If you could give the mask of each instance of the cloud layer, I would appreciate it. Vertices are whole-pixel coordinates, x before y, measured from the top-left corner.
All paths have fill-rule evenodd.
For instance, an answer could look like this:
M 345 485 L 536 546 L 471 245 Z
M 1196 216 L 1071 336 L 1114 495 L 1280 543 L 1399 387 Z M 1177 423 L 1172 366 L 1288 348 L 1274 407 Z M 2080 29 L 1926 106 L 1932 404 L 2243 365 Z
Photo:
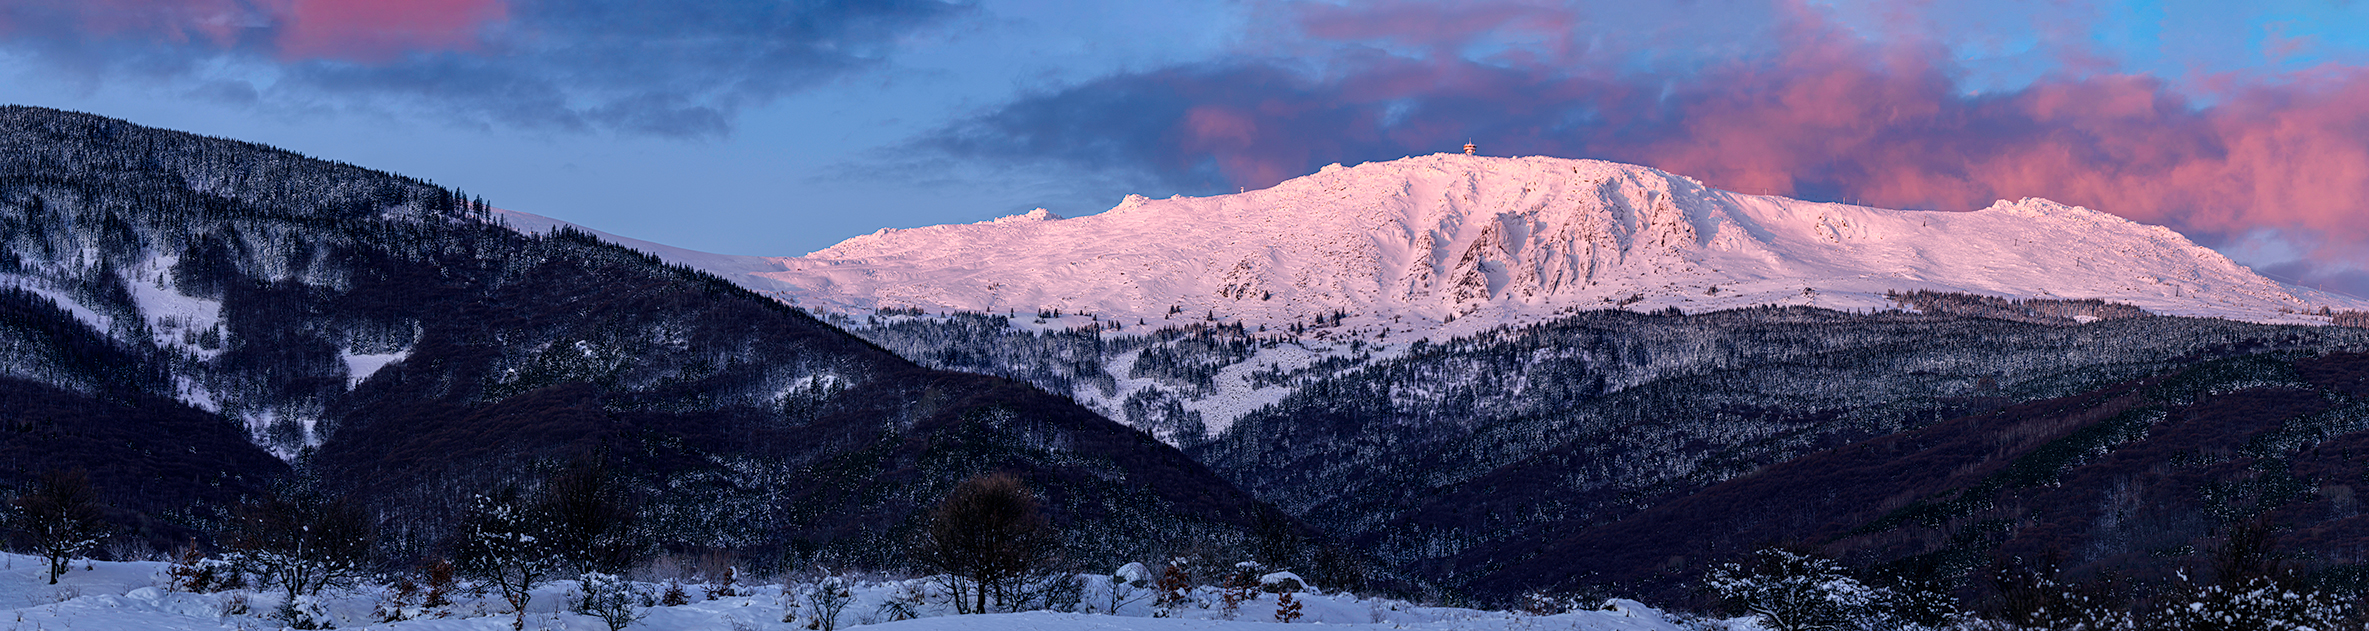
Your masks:
M 2369 250 L 2369 69 L 2333 64 L 2274 74 L 2162 77 L 2119 69 L 2056 15 L 2046 16 L 2062 32 L 2011 45 L 2054 61 L 2047 71 L 2012 89 L 1977 92 L 1968 88 L 1967 43 L 1930 38 L 1932 15 L 1913 13 L 1843 16 L 1786 2 L 1682 3 L 1690 14 L 1731 18 L 1687 21 L 1610 12 L 1589 6 L 1512 2 L 1281 5 L 1293 28 L 1266 55 L 1123 74 L 1022 99 L 937 132 L 926 143 L 954 155 L 1130 169 L 1191 191 L 1269 185 L 1323 165 L 1452 150 L 1470 137 L 1492 154 L 1594 157 L 1653 165 L 1732 190 L 1913 208 L 1971 209 L 2001 198 L 2046 197 L 2174 227 L 2215 245 L 2269 237 L 2309 260 L 2284 272 L 2357 282 Z
M 0 4 L 0 49 L 34 59 L 68 77 L 169 79 L 201 86 L 197 94 L 243 100 L 263 98 L 362 109 L 408 108 L 476 124 L 567 130 L 611 130 L 679 136 L 714 136 L 727 132 L 740 110 L 880 60 L 899 35 L 964 9 L 935 0 L 723 0 L 695 2 L 656 0 L 14 0 Z

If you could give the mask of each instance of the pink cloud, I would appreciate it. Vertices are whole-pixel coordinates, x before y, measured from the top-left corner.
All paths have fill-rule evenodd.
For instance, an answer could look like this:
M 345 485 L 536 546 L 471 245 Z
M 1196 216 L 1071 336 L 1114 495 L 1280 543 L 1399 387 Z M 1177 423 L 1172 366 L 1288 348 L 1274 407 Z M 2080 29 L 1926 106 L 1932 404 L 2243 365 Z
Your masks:
M 2369 266 L 2369 68 L 2331 65 L 2298 75 L 2205 77 L 2183 89 L 2160 77 L 2109 72 L 2098 53 L 2073 43 L 2052 49 L 2065 61 L 2058 71 L 2012 91 L 1973 95 L 1963 88 L 1948 49 L 1923 33 L 1937 30 L 1905 16 L 1884 14 L 1881 42 L 1845 29 L 1826 13 L 1789 2 L 1774 3 L 1773 46 L 1761 54 L 1717 58 L 1680 71 L 1610 67 L 1577 59 L 1617 59 L 1629 52 L 1605 44 L 1567 45 L 1573 26 L 1590 20 L 1578 9 L 1521 2 L 1439 4 L 1390 2 L 1372 5 L 1305 4 L 1292 13 L 1314 51 L 1336 42 L 1316 73 L 1280 82 L 1274 70 L 1155 72 L 1128 79 L 1147 91 L 1190 104 L 1168 122 L 1170 139 L 1155 162 L 1177 170 L 1211 163 L 1230 184 L 1262 187 L 1305 172 L 1318 163 L 1452 149 L 1470 136 L 1489 153 L 1596 157 L 1649 164 L 1737 191 L 1853 200 L 1892 207 L 1972 209 L 2002 198 L 2046 197 L 2181 229 L 2211 242 L 2265 229 L 2313 236 L 2315 259 Z M 1511 30 L 1514 40 L 1546 43 L 1495 50 L 1480 44 Z M 1630 46 L 1717 45 L 1647 36 Z M 2072 39 L 2060 26 L 2049 37 Z
M 469 51 L 479 47 L 481 29 L 508 16 L 508 6 L 501 0 L 20 0 L 0 10 L 0 33 L 7 36 L 188 45 L 224 50 L 243 47 L 263 50 L 284 61 L 323 59 L 369 63 L 385 62 L 412 52 Z
M 279 38 L 279 52 L 284 59 L 326 58 L 379 63 L 411 52 L 474 51 L 480 43 L 480 30 L 485 24 L 505 19 L 508 7 L 499 0 L 290 0 L 284 12 L 284 29 Z

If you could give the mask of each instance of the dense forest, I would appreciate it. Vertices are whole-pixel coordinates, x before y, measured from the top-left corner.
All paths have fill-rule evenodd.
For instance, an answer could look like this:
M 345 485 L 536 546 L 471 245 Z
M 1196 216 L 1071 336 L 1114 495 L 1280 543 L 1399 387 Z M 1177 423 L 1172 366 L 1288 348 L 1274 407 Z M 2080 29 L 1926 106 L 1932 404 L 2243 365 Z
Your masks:
M 1077 564 L 1148 558 L 1188 548 L 1247 557 L 1262 546 L 1315 555 L 1317 536 L 1164 444 L 1020 381 L 921 368 L 790 307 L 710 276 L 567 229 L 535 237 L 500 226 L 483 201 L 433 184 L 246 143 L 157 130 L 88 115 L 14 106 L 0 113 L 0 397 L 11 401 L 0 438 L 0 485 L 19 488 L 52 471 L 83 470 L 131 537 L 150 549 L 227 545 L 240 507 L 277 497 L 353 503 L 374 521 L 373 562 L 403 565 L 449 555 L 481 498 L 513 490 L 527 498 L 584 466 L 604 471 L 635 509 L 635 540 L 653 552 L 730 557 L 745 568 L 801 567 L 818 559 L 870 567 L 902 567 L 923 510 L 967 476 L 1011 473 L 1044 492 L 1047 517 L 1073 534 L 1061 554 Z
M 1491 576 L 1502 565 L 1470 558 L 1525 558 L 1522 548 L 1566 532 L 1600 526 L 1720 483 L 1810 454 L 2030 401 L 2069 396 L 2211 360 L 2270 352 L 2357 352 L 2369 349 L 2369 331 L 2348 327 L 2269 326 L 2221 320 L 2162 317 L 2103 301 L 2016 300 L 1914 291 L 1895 295 L 1903 310 L 1855 314 L 1799 307 L 1746 309 L 1709 313 L 1601 311 L 1445 340 L 1418 340 L 1395 346 L 1315 340 L 1290 330 L 1266 332 L 1207 322 L 1103 333 L 1018 330 L 991 316 L 908 317 L 851 323 L 857 333 L 934 366 L 933 349 L 964 348 L 961 368 L 1027 379 L 1049 389 L 1072 387 L 1073 396 L 1173 443 L 1256 495 L 1421 577 L 1490 594 L 1517 580 Z M 1279 393 L 1269 402 L 1218 426 L 1191 406 L 1218 387 Z M 1263 361 L 1260 353 L 1305 350 L 1321 359 L 1294 363 Z M 1060 365 L 1031 364 L 1032 352 L 1058 347 Z M 1078 360 L 1098 351 L 1101 364 Z

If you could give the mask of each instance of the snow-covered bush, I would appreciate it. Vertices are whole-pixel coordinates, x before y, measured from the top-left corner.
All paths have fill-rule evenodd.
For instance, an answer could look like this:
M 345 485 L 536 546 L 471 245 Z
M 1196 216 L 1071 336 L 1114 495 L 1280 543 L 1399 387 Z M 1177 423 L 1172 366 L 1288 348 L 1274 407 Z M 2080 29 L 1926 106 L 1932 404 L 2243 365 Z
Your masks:
M 513 628 L 523 628 L 525 608 L 531 598 L 532 589 L 559 568 L 559 559 L 543 535 L 542 519 L 514 486 L 490 495 L 473 496 L 459 550 L 458 567 L 465 575 L 494 587 L 517 616 Z
M 1104 613 L 1117 614 L 1127 605 L 1143 600 L 1150 595 L 1153 585 L 1151 573 L 1142 563 L 1130 562 L 1116 570 L 1108 579 L 1102 604 Z
M 876 622 L 890 622 L 913 619 L 919 617 L 927 599 L 926 591 L 907 581 L 898 581 L 890 584 L 873 616 Z
M 824 631 L 835 631 L 840 615 L 854 599 L 855 595 L 848 580 L 840 576 L 823 577 L 807 590 L 807 599 L 814 607 L 814 624 L 810 627 Z
M 1850 576 L 1842 565 L 1832 560 L 1800 552 L 1775 548 L 1757 551 L 1752 568 L 1731 562 L 1713 569 L 1705 580 L 1712 591 L 1738 611 L 1759 617 L 1762 625 L 1777 631 L 1802 631 L 1873 628 L 1899 629 L 1908 628 L 1891 607 L 1897 597 L 1893 590 L 1867 585 Z
M 588 571 L 579 578 L 579 592 L 572 605 L 572 611 L 600 619 L 612 631 L 618 631 L 646 616 L 645 609 L 650 603 L 651 597 L 646 588 L 614 575 Z
M 1172 559 L 1163 569 L 1157 582 L 1154 603 L 1154 617 L 1172 617 L 1175 612 L 1187 604 L 1192 586 L 1190 578 L 1191 559 L 1182 557 Z
M 231 563 L 254 573 L 266 584 L 278 586 L 284 595 L 283 608 L 296 606 L 299 597 L 318 595 L 323 588 L 349 586 L 361 578 L 371 558 L 375 523 L 361 507 L 340 498 L 329 497 L 310 489 L 290 489 L 240 510 L 233 525 Z
M 2165 631 L 2222 631 L 2226 630 L 2271 631 L 2325 631 L 2342 628 L 2358 628 L 2357 611 L 2352 599 L 2335 594 L 2305 587 L 2286 585 L 2267 577 L 2255 577 L 2224 585 L 2196 585 L 2184 580 L 2170 597 L 2163 599 L 2148 621 L 2147 628 Z

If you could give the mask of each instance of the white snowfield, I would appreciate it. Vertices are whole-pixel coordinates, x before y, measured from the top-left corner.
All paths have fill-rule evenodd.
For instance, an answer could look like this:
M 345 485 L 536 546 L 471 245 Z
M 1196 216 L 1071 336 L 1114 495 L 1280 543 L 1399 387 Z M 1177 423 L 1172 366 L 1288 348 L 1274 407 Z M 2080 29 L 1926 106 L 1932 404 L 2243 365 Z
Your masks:
M 37 557 L 0 553 L 0 617 L 0 629 L 11 631 L 196 631 L 281 629 L 284 624 L 271 616 L 281 597 L 272 589 L 201 593 L 169 592 L 165 562 L 76 562 L 58 585 L 46 585 L 44 561 Z M 1152 618 L 1149 604 L 1139 597 L 1120 606 L 1119 615 L 1041 611 L 1011 614 L 951 615 L 932 581 L 917 579 L 856 583 L 853 600 L 838 614 L 839 627 L 896 631 L 980 630 L 999 631 L 1282 631 L 1294 628 L 1273 621 L 1277 596 L 1270 594 L 1240 604 L 1231 621 L 1217 604 L 1214 589 L 1205 589 L 1197 601 L 1168 618 Z M 1601 610 L 1542 615 L 1418 606 L 1398 601 L 1310 591 L 1294 595 L 1302 604 L 1302 616 L 1291 624 L 1345 629 L 1644 631 L 1679 631 L 1685 628 L 1661 612 L 1632 601 L 1612 600 Z M 691 604 L 645 609 L 643 618 L 626 628 L 638 631 L 789 631 L 809 628 L 818 609 L 808 600 L 786 609 L 782 585 L 741 586 L 741 595 L 706 598 L 695 585 Z M 337 628 L 394 631 L 508 631 L 516 618 L 496 597 L 458 597 L 454 606 L 438 611 L 405 610 L 413 619 L 381 622 L 385 587 L 363 586 L 325 591 L 316 610 Z M 537 589 L 524 619 L 526 630 L 607 631 L 598 618 L 570 612 L 566 604 L 575 593 L 574 581 L 550 581 Z M 1085 575 L 1084 610 L 1102 611 L 1093 603 L 1109 601 L 1107 576 Z M 920 618 L 895 620 L 885 606 L 891 599 L 912 599 L 918 593 L 928 602 L 909 608 Z M 804 593 L 809 584 L 792 584 L 790 592 Z
M 2156 313 L 2283 323 L 2327 323 L 2311 311 L 2369 308 L 2369 303 L 2272 281 L 2168 229 L 2039 199 L 2005 201 L 1971 212 L 1894 210 L 1732 193 L 1647 167 L 1591 160 L 1442 154 L 1348 167 L 1336 165 L 1264 190 L 1212 197 L 1153 200 L 1133 195 L 1106 213 L 1068 219 L 1042 211 L 980 223 L 880 230 L 804 256 L 775 258 L 708 255 L 660 246 L 653 252 L 811 307 L 850 312 L 892 307 L 1029 313 L 1042 308 L 1124 319 L 1165 317 L 1170 311 L 1249 324 L 1286 324 L 1341 310 L 1357 321 L 1429 334 L 1451 318 L 1505 325 L 1599 308 L 1710 310 L 1769 304 L 1865 309 L 1894 307 L 1885 292 L 1924 289 L 2020 298 L 2096 298 L 2132 304 Z
M 1154 200 L 1133 195 L 1108 212 L 1070 219 L 1042 210 L 978 223 L 880 230 L 798 258 L 707 254 L 607 234 L 594 233 L 809 309 L 849 315 L 855 329 L 877 308 L 919 308 L 933 318 L 955 310 L 1018 315 L 1010 325 L 1026 331 L 1102 325 L 1107 336 L 1214 320 L 1284 337 L 1287 325 L 1338 320 L 1292 332 L 1287 343 L 1221 368 L 1212 391 L 1171 393 L 1212 432 L 1293 392 L 1289 387 L 1257 387 L 1248 378 L 1256 370 L 1298 367 L 1365 349 L 1386 359 L 1420 339 L 1440 340 L 1597 309 L 1710 311 L 1764 305 L 1800 305 L 1859 311 L 1901 308 L 1886 293 L 1930 289 L 2020 299 L 2100 299 L 2134 305 L 2154 313 L 2284 324 L 2329 324 L 2321 310 L 2369 310 L 2369 301 L 2281 284 L 2167 229 L 2041 199 L 2002 202 L 1974 211 L 1894 210 L 1719 191 L 1691 179 L 1636 165 L 1544 157 L 1505 158 L 1442 154 L 1346 167 L 1335 165 L 1265 190 L 1209 197 Z M 1163 382 L 1130 376 L 1133 354 L 1102 357 L 1116 388 L 1063 393 L 1117 419 L 1123 401 Z M 552 230 L 565 222 L 504 210 L 503 221 L 530 233 Z M 1054 308 L 1064 317 L 1033 318 Z

